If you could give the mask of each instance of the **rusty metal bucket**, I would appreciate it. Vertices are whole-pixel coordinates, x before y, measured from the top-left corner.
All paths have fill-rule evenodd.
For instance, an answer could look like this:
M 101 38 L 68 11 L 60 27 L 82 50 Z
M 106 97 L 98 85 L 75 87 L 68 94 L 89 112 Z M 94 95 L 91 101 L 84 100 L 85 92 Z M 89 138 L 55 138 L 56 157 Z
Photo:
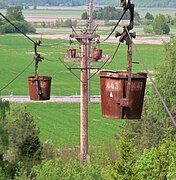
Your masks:
M 104 118 L 108 118 L 129 119 L 139 119 L 141 118 L 143 103 L 144 98 L 145 90 L 147 75 L 146 73 L 133 73 L 132 76 L 132 80 L 130 89 L 130 93 L 128 101 L 128 103 L 123 103 L 127 101 L 126 96 L 126 90 L 127 86 L 128 76 L 127 72 L 119 72 L 105 71 L 101 71 L 99 75 L 100 75 L 101 97 L 102 115 Z
M 92 57 L 94 60 L 98 60 L 102 58 L 102 49 L 94 48 L 92 53 Z
M 68 49 L 67 52 L 68 58 L 76 58 L 76 49 Z
M 39 75 L 38 80 L 37 80 L 35 76 L 31 76 L 27 78 L 29 79 L 28 80 L 29 92 L 30 100 L 34 100 L 38 101 L 43 100 L 49 100 L 50 98 L 51 83 L 52 77 L 44 76 L 40 76 Z

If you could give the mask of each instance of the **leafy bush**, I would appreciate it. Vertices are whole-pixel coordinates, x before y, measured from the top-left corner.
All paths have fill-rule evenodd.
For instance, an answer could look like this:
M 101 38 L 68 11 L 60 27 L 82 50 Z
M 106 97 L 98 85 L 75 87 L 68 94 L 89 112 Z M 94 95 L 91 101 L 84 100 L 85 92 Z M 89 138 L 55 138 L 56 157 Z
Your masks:
M 56 179 L 61 179 L 61 171 L 62 171 L 61 167 L 61 163 L 60 159 L 58 159 L 54 161 L 49 160 L 51 161 L 45 161 L 41 163 L 43 164 L 36 166 L 34 166 L 31 173 L 37 180 L 41 180 Z
M 165 16 L 161 14 L 157 15 L 153 22 L 153 31 L 157 34 L 159 35 L 164 34 L 169 34 L 170 30 L 169 26 L 167 22 L 167 20 Z
M 152 20 L 154 19 L 154 16 L 148 12 L 147 12 L 145 16 L 145 19 Z
M 35 28 L 32 27 L 31 24 L 27 23 L 29 22 L 23 21 L 13 21 L 14 25 L 19 28 L 22 32 L 27 33 L 35 33 L 36 29 L 35 31 Z M 12 24 L 6 23 L 0 26 L 0 32 L 1 34 L 8 33 L 18 33 L 20 32 L 11 25 Z
M 104 178 L 107 179 L 117 179 L 121 180 L 126 179 L 136 180 L 137 178 L 136 174 L 137 174 L 136 168 L 137 154 L 138 156 L 137 150 L 132 140 L 131 141 L 127 133 L 125 131 L 121 134 L 123 138 L 121 138 L 118 142 L 117 146 L 118 158 L 116 162 L 111 164 L 104 168 L 103 173 L 102 173 Z
M 22 13 L 22 7 L 20 6 L 11 6 L 7 8 L 6 16 L 9 20 L 14 21 L 24 21 L 24 17 Z
M 141 179 L 174 179 L 175 176 L 176 178 L 176 173 L 172 170 L 176 168 L 176 161 L 175 163 L 176 157 L 176 142 L 172 140 L 166 139 L 161 143 L 161 144 L 159 147 L 155 148 L 154 147 L 150 149 L 144 151 L 144 152 L 140 159 L 137 163 L 137 169 Z
M 19 29 L 23 32 L 26 33 L 32 33 L 36 32 L 35 28 L 34 27 L 33 28 L 31 24 L 24 20 L 24 17 L 22 13 L 22 7 L 18 6 L 12 6 L 7 8 L 6 17 Z M 10 23 L 5 20 L 0 19 L 0 34 L 7 33 L 19 33 L 19 31 L 13 27 Z
M 66 19 L 64 22 L 62 19 L 58 19 L 57 21 L 56 19 L 56 27 L 71 27 L 72 26 L 76 28 L 77 24 L 77 20 L 73 20 L 73 21 L 70 19 Z
M 95 19 L 104 20 L 116 20 L 120 18 L 122 14 L 122 10 L 120 9 L 116 9 L 115 7 L 111 6 L 106 6 L 103 8 L 99 8 L 98 10 L 94 10 L 93 14 L 93 18 Z M 134 15 L 136 21 L 139 22 L 141 18 L 140 19 L 139 13 L 135 12 Z M 87 12 L 83 12 L 82 16 L 81 14 L 82 19 L 87 19 L 88 17 L 88 16 Z M 129 12 L 128 12 L 124 15 L 123 20 L 129 19 L 130 17 L 130 16 Z
M 144 29 L 144 33 L 151 34 L 153 33 L 153 29 L 149 27 L 144 27 L 143 31 Z

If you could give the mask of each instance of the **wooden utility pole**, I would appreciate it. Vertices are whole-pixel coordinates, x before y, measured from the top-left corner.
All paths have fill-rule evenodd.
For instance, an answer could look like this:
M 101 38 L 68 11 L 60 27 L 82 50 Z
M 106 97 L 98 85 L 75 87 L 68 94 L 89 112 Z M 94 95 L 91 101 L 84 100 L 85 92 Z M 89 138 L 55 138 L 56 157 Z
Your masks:
M 89 68 L 88 67 L 88 63 L 87 63 L 89 59 L 88 56 L 89 43 L 92 39 L 97 38 L 97 35 L 86 32 L 79 34 L 72 34 L 71 37 L 76 39 L 81 45 L 81 54 L 82 56 L 80 57 L 81 67 L 80 89 L 80 95 L 81 93 L 80 100 L 80 161 L 82 164 L 88 161 L 89 161 L 88 148 L 88 72 Z
M 80 117 L 80 159 L 81 163 L 84 163 L 88 161 L 88 71 L 87 67 L 88 63 L 87 62 L 88 56 L 87 51 L 88 53 L 88 39 L 86 38 L 84 39 L 82 39 L 82 43 L 81 48 L 82 52 L 81 69 L 81 81 L 80 85 L 81 91 Z
M 98 36 L 95 31 L 92 26 L 93 18 L 93 0 L 89 0 L 89 15 L 87 23 L 87 27 L 86 31 L 83 31 L 79 34 L 74 31 L 73 30 L 73 34 L 70 35 L 70 38 L 74 38 L 75 39 L 80 43 L 81 47 L 81 56 L 73 56 L 73 58 L 71 54 L 64 60 L 68 62 L 72 61 L 76 61 L 81 63 L 81 68 L 77 69 L 81 69 L 80 88 L 80 161 L 82 164 L 88 161 L 89 161 L 88 148 L 88 103 L 90 99 L 90 68 L 91 70 L 90 64 L 93 59 L 91 53 L 92 43 L 91 45 L 92 40 L 99 38 L 99 34 Z M 103 61 L 106 61 L 110 58 L 106 56 L 99 58 Z
M 88 100 L 90 103 L 91 99 L 91 82 L 89 78 L 90 77 L 90 73 L 91 69 L 90 71 L 91 63 L 91 40 L 89 40 L 88 43 L 88 59 L 87 63 L 88 71 Z M 88 9 L 88 19 L 87 23 L 88 33 L 92 33 L 93 26 L 92 22 L 93 24 L 93 0 L 89 0 Z

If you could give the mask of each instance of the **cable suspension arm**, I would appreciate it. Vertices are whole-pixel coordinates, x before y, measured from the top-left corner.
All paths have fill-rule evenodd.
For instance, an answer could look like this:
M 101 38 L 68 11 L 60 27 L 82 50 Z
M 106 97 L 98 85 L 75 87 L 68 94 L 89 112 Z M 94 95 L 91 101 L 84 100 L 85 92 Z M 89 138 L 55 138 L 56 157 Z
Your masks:
M 115 26 L 111 32 L 102 42 L 103 42 L 107 41 L 112 34 L 115 30 L 119 24 L 120 22 L 123 18 L 127 10 L 126 8 L 123 13 Z

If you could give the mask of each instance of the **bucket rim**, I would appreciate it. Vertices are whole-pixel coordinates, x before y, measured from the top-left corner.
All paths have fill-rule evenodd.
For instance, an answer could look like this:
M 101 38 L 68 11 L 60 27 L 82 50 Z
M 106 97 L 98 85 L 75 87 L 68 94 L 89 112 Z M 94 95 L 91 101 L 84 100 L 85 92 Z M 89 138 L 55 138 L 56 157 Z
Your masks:
M 39 80 L 51 80 L 53 78 L 50 76 L 38 76 Z M 36 80 L 36 77 L 34 76 L 28 76 L 28 80 Z
M 117 78 L 128 78 L 128 72 L 126 71 L 110 71 L 112 70 L 106 71 L 103 70 L 99 72 L 100 79 L 102 77 Z M 135 73 L 132 73 L 132 78 L 142 78 L 146 79 L 147 77 L 147 73 L 143 72 L 139 72 Z

